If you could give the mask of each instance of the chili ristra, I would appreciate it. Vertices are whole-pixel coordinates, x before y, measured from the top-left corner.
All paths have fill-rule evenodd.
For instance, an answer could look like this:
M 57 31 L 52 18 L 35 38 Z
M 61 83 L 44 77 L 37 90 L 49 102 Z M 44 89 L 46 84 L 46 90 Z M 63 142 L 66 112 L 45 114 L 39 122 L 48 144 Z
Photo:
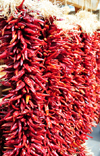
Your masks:
M 95 39 L 93 43 L 93 47 L 96 52 L 96 64 L 97 62 L 96 69 L 97 69 L 96 72 L 96 80 L 97 84 L 96 89 L 96 97 L 98 98 L 96 98 L 98 106 L 97 113 L 98 111 L 99 117 L 99 121 L 97 122 L 100 122 L 100 43 L 99 45 L 100 41 L 100 33 L 98 30 L 97 33 L 96 31 L 94 35 Z
M 1 156 L 51 156 L 71 156 L 75 154 L 79 156 L 85 156 L 85 147 L 82 146 L 91 131 L 93 125 L 93 121 L 97 119 L 97 109 L 95 89 L 96 89 L 96 80 L 95 76 L 96 70 L 96 56 L 94 48 L 94 37 L 82 32 L 79 25 L 78 27 L 78 31 L 69 31 L 65 33 L 63 30 L 58 28 L 53 22 L 54 18 L 50 17 L 47 19 L 37 19 L 28 13 L 27 9 L 23 9 L 21 4 L 17 10 L 21 12 L 16 20 L 12 15 L 7 19 L 1 18 L 0 21 L 1 34 L 0 38 L 1 42 L 0 44 L 1 52 L 0 59 L 3 58 L 7 67 L 3 70 L 6 72 L 5 79 L 2 84 L 10 87 L 11 89 L 7 95 L 5 96 L 0 104 L 0 129 L 2 132 L 2 137 L 0 137 L 1 151 Z

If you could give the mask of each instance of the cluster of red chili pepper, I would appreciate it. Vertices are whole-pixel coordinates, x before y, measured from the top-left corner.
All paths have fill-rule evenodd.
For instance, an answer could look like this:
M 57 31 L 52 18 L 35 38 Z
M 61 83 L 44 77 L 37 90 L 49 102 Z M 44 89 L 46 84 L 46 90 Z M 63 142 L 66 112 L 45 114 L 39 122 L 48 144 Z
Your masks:
M 96 80 L 97 84 L 96 89 L 96 94 L 98 106 L 98 110 L 97 110 L 99 114 L 99 123 L 100 121 L 100 32 L 97 31 L 95 34 L 94 47 L 94 48 L 96 52 L 96 64 L 97 62 L 96 69 L 97 69 L 96 76 Z
M 1 156 L 66 156 L 70 156 L 76 154 L 79 156 L 85 156 L 85 150 L 82 145 L 88 137 L 87 133 L 90 133 L 93 125 L 93 121 L 97 119 L 97 107 L 95 90 L 96 88 L 96 65 L 98 60 L 96 60 L 96 53 L 94 49 L 95 35 L 91 36 L 83 33 L 78 26 L 79 31 L 69 31 L 65 34 L 63 30 L 58 28 L 53 22 L 53 18 L 51 17 L 45 20 L 37 19 L 28 14 L 27 10 L 22 10 L 22 13 L 16 19 L 10 15 L 9 19 L 0 18 L 1 37 L 0 50 L 1 50 L 0 59 L 4 59 L 5 63 L 7 64 L 7 68 L 5 68 L 6 75 L 4 77 L 5 81 L 0 82 L 6 86 L 12 88 L 6 96 L 4 96 L 2 101 L 0 104 L 0 125 L 2 133 L 2 137 L 0 138 L 1 150 Z

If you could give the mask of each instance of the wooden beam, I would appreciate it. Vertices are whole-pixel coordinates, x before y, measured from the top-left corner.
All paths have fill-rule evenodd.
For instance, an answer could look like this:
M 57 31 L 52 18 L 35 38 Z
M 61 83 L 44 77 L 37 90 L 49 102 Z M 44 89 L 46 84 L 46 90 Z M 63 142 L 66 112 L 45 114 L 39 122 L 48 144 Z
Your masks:
M 80 8 L 75 7 L 75 13 L 77 13 L 78 12 Z
M 74 6 L 76 8 L 83 9 L 81 8 L 85 9 L 87 8 L 87 10 L 90 10 L 95 11 L 97 9 L 99 2 L 99 0 L 61 0 L 57 0 L 57 3 L 58 1 L 61 5 L 65 5 L 65 2 L 66 1 L 67 4 L 70 5 Z M 52 1 L 54 4 L 54 0 L 49 0 Z

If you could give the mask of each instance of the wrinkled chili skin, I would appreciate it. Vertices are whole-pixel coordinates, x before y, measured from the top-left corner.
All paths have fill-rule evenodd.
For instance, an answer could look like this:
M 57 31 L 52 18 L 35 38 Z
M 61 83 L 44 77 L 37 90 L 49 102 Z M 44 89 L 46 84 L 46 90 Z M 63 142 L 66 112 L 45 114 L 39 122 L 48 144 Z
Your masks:
M 59 156 L 71 156 L 75 154 L 79 156 L 85 156 L 85 149 L 82 145 L 88 137 L 87 134 L 90 133 L 92 128 L 94 119 L 97 120 L 96 109 L 97 111 L 95 88 L 96 90 L 96 82 L 95 78 L 96 68 L 96 58 L 95 51 L 93 46 L 94 38 L 87 34 L 83 34 L 81 31 L 75 32 L 67 31 L 67 35 L 53 23 L 53 18 L 42 20 L 36 19 L 24 10 L 19 16 L 17 20 L 11 17 L 3 23 L 1 32 L 2 36 L 9 35 L 8 29 L 11 33 L 8 40 L 8 38 L 1 38 L 2 42 L 5 39 L 5 44 L 1 43 L 2 57 L 7 65 L 6 72 L 6 80 L 5 85 L 8 81 L 11 89 L 0 104 L 0 111 L 2 111 L 2 116 L 0 116 L 0 124 L 4 140 L 3 151 L 2 156 L 22 156 L 26 155 L 31 156 L 50 156 L 54 155 Z M 4 52 L 6 48 L 8 52 Z M 21 7 L 22 3 L 19 8 Z

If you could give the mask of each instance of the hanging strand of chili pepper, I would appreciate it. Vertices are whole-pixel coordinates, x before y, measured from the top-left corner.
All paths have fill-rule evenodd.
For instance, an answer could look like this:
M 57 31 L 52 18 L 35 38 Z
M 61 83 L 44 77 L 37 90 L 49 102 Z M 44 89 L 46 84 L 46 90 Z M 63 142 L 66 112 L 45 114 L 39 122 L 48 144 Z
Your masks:
M 47 75 L 44 77 L 48 77 L 48 90 L 47 90 L 50 95 L 47 99 L 48 100 L 48 104 L 46 107 L 47 115 L 50 114 L 47 121 L 49 121 L 48 127 L 51 129 L 52 139 L 55 135 L 55 138 L 59 140 L 59 138 L 63 139 L 65 143 L 67 143 L 67 147 L 56 151 L 57 154 L 61 154 L 61 153 L 65 154 L 67 149 L 68 154 L 77 153 L 82 153 L 78 155 L 85 155 L 84 148 L 82 148 L 81 144 L 84 143 L 87 138 L 87 133 L 90 133 L 93 124 L 92 121 L 93 121 L 95 117 L 97 120 L 96 114 L 92 112 L 96 112 L 96 108 L 97 107 L 93 108 L 96 104 L 94 100 L 96 100 L 94 92 L 95 90 L 95 80 L 93 82 L 93 79 L 94 73 L 93 73 L 90 68 L 91 73 L 91 77 L 92 82 L 90 83 L 88 85 L 91 86 L 91 83 L 94 85 L 94 87 L 92 90 L 92 94 L 89 89 L 87 92 L 87 88 L 88 89 L 86 77 L 85 70 L 87 70 L 88 63 L 85 64 L 83 60 L 87 55 L 85 51 L 84 50 L 84 44 L 83 40 L 82 35 L 81 33 L 69 32 L 67 33 L 67 37 L 52 23 L 51 25 L 47 25 L 46 23 L 45 27 L 48 28 L 46 33 L 46 30 L 44 33 L 44 38 L 47 43 L 48 43 L 48 47 L 46 51 L 45 52 L 46 47 L 44 50 L 44 57 L 47 57 L 45 63 L 46 70 L 45 71 L 44 75 Z M 57 130 L 57 135 L 56 133 L 54 125 L 52 120 L 52 116 L 56 118 L 56 125 L 61 125 L 62 126 L 62 130 Z M 90 101 L 91 102 L 92 100 L 89 98 L 93 98 L 93 101 L 90 105 L 86 103 L 85 95 Z M 95 67 L 96 60 L 94 56 L 93 64 L 91 64 L 91 68 Z M 66 133 L 61 131 L 69 131 L 70 135 L 66 137 Z M 73 134 L 73 140 L 71 135 L 71 134 Z M 89 113 L 91 114 L 89 117 Z M 66 140 L 64 140 L 65 137 Z
M 96 97 L 98 98 L 96 98 L 98 106 L 98 107 L 97 111 L 99 115 L 99 119 L 98 122 L 100 122 L 100 32 L 97 31 L 97 33 L 96 31 L 94 35 L 95 39 L 94 37 L 93 47 L 96 52 L 96 64 L 97 62 L 96 69 L 97 69 L 96 76 L 96 80 L 97 84 L 96 89 Z
M 98 47 L 96 55 L 97 65 L 97 86 L 96 90 L 97 96 L 97 101 L 99 108 L 99 123 L 100 121 L 100 43 L 99 45 L 100 41 L 100 33 L 97 33 L 98 38 L 99 36 L 98 43 L 99 47 Z
M 43 27 L 44 21 L 37 19 L 35 19 L 30 15 L 26 13 L 25 9 L 18 17 L 17 19 L 10 17 L 5 23 L 1 31 L 2 34 L 0 47 L 2 48 L 0 59 L 4 59 L 5 63 L 7 64 L 7 68 L 5 70 L 6 74 L 5 77 L 6 81 L 2 83 L 12 88 L 9 92 L 9 94 L 5 96 L 0 104 L 4 117 L 0 119 L 3 122 L 1 126 L 3 131 L 4 143 L 3 152 L 3 156 L 12 155 L 29 155 L 40 155 L 40 153 L 46 156 L 46 149 L 42 147 L 44 137 L 45 129 L 44 130 L 45 125 L 43 124 L 45 116 L 43 111 L 39 111 L 43 104 L 45 100 L 42 93 L 45 89 L 46 79 L 41 77 L 41 73 L 44 68 L 43 63 L 42 54 L 42 50 L 41 48 L 45 42 L 40 39 L 41 33 L 41 24 Z
M 45 59 L 46 57 L 44 64 L 46 68 L 45 69 L 43 75 L 44 78 L 45 76 L 48 80 L 48 83 L 46 88 L 47 92 L 49 95 L 46 99 L 47 99 L 47 102 L 45 106 L 46 119 L 47 127 L 46 126 L 47 136 L 46 141 L 48 149 L 53 155 L 70 155 L 74 153 L 76 153 L 76 151 L 73 145 L 72 144 L 74 141 L 74 129 L 70 124 L 70 120 L 74 118 L 72 118 L 67 106 L 68 106 L 67 102 L 65 101 L 65 97 L 63 97 L 63 93 L 65 95 L 69 88 L 72 88 L 68 82 L 68 84 L 63 82 L 63 76 L 64 76 L 61 64 L 60 63 L 59 58 L 63 58 L 64 53 L 66 53 L 66 50 L 61 46 L 66 42 L 62 41 L 62 36 L 63 34 L 60 29 L 58 29 L 56 25 L 53 22 L 52 18 L 50 18 L 51 22 L 51 25 L 48 21 L 45 21 L 45 24 L 43 32 L 44 38 L 47 44 L 47 49 L 45 46 L 43 51 L 44 51 L 43 55 Z M 70 129 L 70 125 L 71 127 L 73 129 Z M 70 132 L 71 130 L 71 134 Z M 73 134 L 73 138 L 72 136 Z
M 23 12 L 16 19 L 11 16 L 8 20 L 5 20 L 4 24 L 1 28 L 1 42 L 0 46 L 2 50 L 1 52 L 0 59 L 3 59 L 7 65 L 5 78 L 5 82 L 2 83 L 12 88 L 0 104 L 0 110 L 2 110 L 1 123 L 1 128 L 4 140 L 3 152 L 3 156 L 34 156 L 51 156 L 49 155 L 58 156 L 70 156 L 76 154 L 79 156 L 85 156 L 85 149 L 82 145 L 85 141 L 92 128 L 94 119 L 97 120 L 96 111 L 96 95 L 94 94 L 95 88 L 95 71 L 96 61 L 92 47 L 92 38 L 86 34 L 84 36 L 82 32 L 72 32 L 70 31 L 65 34 L 62 29 L 59 29 L 53 22 L 54 19 L 51 17 L 47 20 L 36 19 L 27 13 L 27 10 L 21 10 L 22 5 L 18 9 Z
M 84 65 L 86 69 L 85 71 L 86 77 L 86 84 L 88 89 L 88 93 L 90 97 L 89 99 L 88 97 L 88 101 L 85 99 L 88 104 L 90 103 L 91 106 L 95 108 L 94 110 L 96 114 L 97 105 L 96 100 L 96 95 L 95 93 L 97 84 L 96 81 L 97 64 L 96 59 L 96 51 L 94 47 L 94 44 L 96 40 L 95 39 L 95 34 L 91 36 L 92 35 L 87 34 L 89 35 L 86 34 L 83 38 L 85 44 L 84 49 L 85 54 L 86 56 L 84 58 Z M 91 116 L 92 118 L 92 113 Z M 87 94 L 86 95 L 87 97 Z M 90 117 L 90 114 L 89 115 Z
M 0 156 L 2 156 L 3 144 L 3 136 L 1 127 L 2 123 L 2 119 L 4 116 L 4 114 L 2 112 L 2 107 L 0 107 Z M 0 18 L 0 28 L 2 29 L 4 26 L 6 22 L 4 18 Z M 3 43 L 1 41 L 2 37 L 2 33 L 0 29 L 0 45 Z M 0 46 L 0 51 L 4 51 L 2 50 L 6 47 L 2 47 Z M 0 55 L 1 57 L 1 53 Z M 0 58 L 0 60 L 1 60 L 1 59 Z M 1 83 L 1 82 L 0 81 L 0 83 Z

